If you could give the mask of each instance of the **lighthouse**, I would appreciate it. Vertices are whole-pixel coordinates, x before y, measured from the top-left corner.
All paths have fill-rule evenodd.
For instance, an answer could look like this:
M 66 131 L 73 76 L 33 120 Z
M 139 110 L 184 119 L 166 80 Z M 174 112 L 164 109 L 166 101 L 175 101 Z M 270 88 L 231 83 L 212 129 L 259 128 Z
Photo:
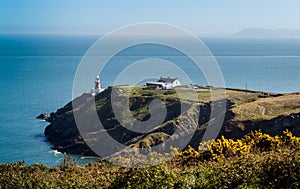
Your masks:
M 103 90 L 101 87 L 100 77 L 98 76 L 97 76 L 94 83 L 94 85 L 95 83 L 94 88 L 91 89 L 91 93 L 94 97 L 95 96 L 102 92 Z
M 101 89 L 100 82 L 100 78 L 101 77 L 97 76 L 94 83 L 95 83 L 95 85 L 94 89 L 96 90 L 100 90 Z

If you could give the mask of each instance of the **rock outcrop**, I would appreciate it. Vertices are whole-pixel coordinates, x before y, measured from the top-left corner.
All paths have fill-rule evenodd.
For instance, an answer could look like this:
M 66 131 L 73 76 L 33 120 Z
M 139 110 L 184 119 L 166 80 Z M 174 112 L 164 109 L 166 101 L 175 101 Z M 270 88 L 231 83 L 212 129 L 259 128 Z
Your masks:
M 269 120 L 255 121 L 250 120 L 242 121 L 230 121 L 226 124 L 225 124 L 220 133 L 220 135 L 222 135 L 226 137 L 227 138 L 241 138 L 245 135 L 254 130 L 260 130 L 264 133 L 270 134 L 272 136 L 278 135 L 282 135 L 282 132 L 287 129 L 292 132 L 294 136 L 300 136 L 300 113 L 293 113 L 289 115 L 282 115 Z
M 46 114 L 44 113 L 41 114 L 36 117 L 38 119 L 46 120 L 50 117 Z
M 86 113 L 86 125 L 91 131 L 84 137 L 90 141 L 97 141 L 101 140 L 101 131 L 96 129 L 96 125 L 92 125 L 88 120 L 91 109 L 91 102 L 95 102 L 97 114 L 107 133 L 118 142 L 127 146 L 143 148 L 148 148 L 159 144 L 169 138 L 174 133 L 176 129 L 181 128 L 197 127 L 196 131 L 190 142 L 191 146 L 196 147 L 202 139 L 204 132 L 207 128 L 208 123 L 213 124 L 217 117 L 209 118 L 213 107 L 217 109 L 224 102 L 226 109 L 219 113 L 225 113 L 225 117 L 219 136 L 223 135 L 228 138 L 240 138 L 254 130 L 260 129 L 264 132 L 273 135 L 281 134 L 285 129 L 289 129 L 295 136 L 300 136 L 300 113 L 279 116 L 269 120 L 252 121 L 252 120 L 241 121 L 233 119 L 235 116 L 232 109 L 234 103 L 229 100 L 222 100 L 214 102 L 200 103 L 195 103 L 187 101 L 183 103 L 178 100 L 173 94 L 169 95 L 161 94 L 156 95 L 146 90 L 139 91 L 130 97 L 129 102 L 131 112 L 136 119 L 142 121 L 147 121 L 151 116 L 149 110 L 149 104 L 155 99 L 159 98 L 165 103 L 167 111 L 164 122 L 148 133 L 144 133 L 134 132 L 125 128 L 116 118 L 115 114 L 111 105 L 112 101 L 111 93 L 113 89 L 109 88 L 104 91 L 95 97 L 93 97 L 89 94 L 84 94 L 74 100 L 81 105 L 75 110 L 73 110 L 71 102 L 55 112 L 50 114 L 50 116 L 42 115 L 50 124 L 45 128 L 45 134 L 48 140 L 54 145 L 53 148 L 59 151 L 74 154 L 90 155 L 92 156 L 96 155 L 88 146 L 86 142 L 79 133 L 74 117 L 74 112 L 80 110 Z M 194 108 L 200 108 L 200 115 L 198 122 L 194 122 L 192 117 L 193 113 L 188 111 L 181 116 L 181 106 L 194 106 Z M 114 104 L 119 107 L 126 105 L 123 95 L 122 90 L 117 93 L 118 104 Z M 127 123 L 131 126 L 135 126 L 136 123 Z M 178 121 L 179 118 L 183 120 L 180 124 Z

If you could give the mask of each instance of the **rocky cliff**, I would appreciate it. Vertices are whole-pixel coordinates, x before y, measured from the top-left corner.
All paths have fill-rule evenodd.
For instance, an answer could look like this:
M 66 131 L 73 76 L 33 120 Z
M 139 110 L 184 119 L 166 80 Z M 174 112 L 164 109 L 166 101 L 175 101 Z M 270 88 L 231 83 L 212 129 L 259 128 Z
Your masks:
M 140 121 L 147 121 L 152 116 L 149 111 L 149 107 L 152 101 L 157 98 L 162 100 L 166 107 L 166 115 L 164 121 L 148 133 L 134 132 L 124 127 L 116 118 L 115 114 L 112 107 L 112 88 L 108 88 L 103 92 L 95 97 L 93 97 L 89 94 L 84 94 L 73 101 L 80 105 L 77 110 L 73 110 L 71 102 L 48 116 L 46 120 L 51 123 L 45 128 L 45 134 L 48 140 L 53 144 L 53 148 L 59 151 L 73 154 L 96 155 L 87 145 L 81 136 L 76 125 L 74 117 L 74 112 L 80 109 L 86 113 L 86 123 L 88 128 L 91 124 L 88 119 L 91 108 L 91 102 L 95 103 L 97 114 L 107 133 L 118 142 L 127 146 L 146 148 L 159 144 L 167 139 L 179 128 L 184 129 L 184 127 L 197 127 L 196 131 L 189 145 L 196 147 L 201 140 L 209 122 L 213 122 L 215 118 L 210 118 L 210 114 L 213 108 L 217 109 L 224 103 L 226 108 L 224 121 L 219 136 L 223 135 L 229 138 L 239 138 L 253 130 L 260 129 L 264 132 L 273 135 L 280 134 L 283 130 L 288 129 L 298 136 L 300 136 L 300 112 L 297 107 L 289 107 L 287 113 L 274 113 L 269 115 L 265 109 L 257 114 L 264 114 L 258 119 L 241 119 L 239 115 L 246 112 L 235 111 L 237 107 L 240 107 L 267 99 L 274 99 L 281 98 L 282 95 L 263 95 L 264 93 L 252 91 L 246 91 L 227 89 L 227 101 L 222 100 L 211 102 L 209 99 L 209 90 L 203 89 L 198 91 L 198 95 L 204 100 L 200 103 L 189 100 L 180 100 L 174 91 L 153 90 L 145 87 L 139 87 L 131 91 L 129 101 L 130 111 L 135 118 Z M 85 136 L 85 140 L 96 141 L 102 140 L 98 134 L 103 131 L 92 130 Z M 194 115 L 192 111 L 186 111 L 183 115 L 181 112 L 184 106 L 200 109 L 200 116 L 197 118 L 198 122 L 194 122 Z M 119 93 L 115 94 L 118 100 L 117 106 L 122 106 L 124 96 L 122 96 L 124 89 L 119 89 Z M 280 106 L 282 102 L 278 102 L 275 106 Z M 286 98 L 285 100 L 282 106 L 286 105 Z M 179 123 L 178 118 L 184 121 Z M 300 101 L 300 95 L 296 97 Z M 134 126 L 135 123 L 127 123 Z M 98 128 L 94 125 L 93 128 Z

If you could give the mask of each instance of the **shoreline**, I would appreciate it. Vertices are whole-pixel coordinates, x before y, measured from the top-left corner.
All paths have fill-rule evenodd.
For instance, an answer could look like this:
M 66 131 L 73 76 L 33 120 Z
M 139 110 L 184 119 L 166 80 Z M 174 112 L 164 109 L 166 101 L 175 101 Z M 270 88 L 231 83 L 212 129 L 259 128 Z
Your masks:
M 252 131 L 260 129 L 264 132 L 273 136 L 281 133 L 284 129 L 289 128 L 296 136 L 300 136 L 299 125 L 300 127 L 300 108 L 292 103 L 300 102 L 300 93 L 290 93 L 284 94 L 238 89 L 226 88 L 227 97 L 227 108 L 224 122 L 218 138 L 222 136 L 235 139 L 240 138 Z M 62 108 L 58 109 L 56 113 L 51 113 L 49 117 L 50 124 L 45 128 L 45 134 L 48 140 L 54 145 L 53 149 L 66 153 L 82 155 L 95 156 L 96 154 L 90 150 L 83 140 L 79 138 L 80 135 L 76 127 L 74 127 L 74 119 L 72 116 L 72 101 Z M 167 104 L 172 104 L 176 105 L 176 94 L 167 92 L 173 90 L 155 90 L 142 86 L 136 86 L 134 90 L 132 98 L 133 102 L 140 103 L 140 101 L 148 101 L 155 98 L 162 99 L 168 99 Z M 208 121 L 211 102 L 210 99 L 209 87 L 202 86 L 198 86 L 199 89 L 197 93 L 201 99 L 200 107 L 204 112 L 202 117 L 203 121 L 199 122 L 197 127 L 202 128 L 196 132 L 189 145 L 196 148 L 204 132 L 203 127 Z M 103 99 L 110 99 L 111 87 L 95 97 L 98 115 L 104 120 L 113 120 L 113 112 L 109 103 L 103 103 Z M 115 136 L 126 143 L 126 142 L 135 140 L 135 143 L 128 143 L 133 147 L 138 146 L 145 141 L 135 138 L 136 136 L 127 132 L 127 138 L 122 139 L 121 135 L 124 131 L 120 131 L 120 133 L 116 130 Z M 141 105 L 136 104 L 131 108 L 135 116 L 142 120 L 149 115 L 140 109 L 147 104 Z M 74 99 L 81 102 L 83 107 L 87 104 L 87 94 Z M 165 141 L 159 133 L 154 131 L 154 136 L 160 141 Z M 112 128 L 119 123 L 107 121 L 105 124 Z M 170 108 L 173 117 L 169 117 L 169 122 L 176 118 Z M 146 134 L 137 136 L 144 138 L 151 137 Z M 265 104 L 266 107 L 261 108 L 259 104 Z M 149 143 L 145 143 L 149 147 L 155 144 Z M 127 87 L 124 86 L 117 90 L 123 90 Z M 72 141 L 79 141 L 77 144 Z M 269 110 L 276 111 L 270 113 Z

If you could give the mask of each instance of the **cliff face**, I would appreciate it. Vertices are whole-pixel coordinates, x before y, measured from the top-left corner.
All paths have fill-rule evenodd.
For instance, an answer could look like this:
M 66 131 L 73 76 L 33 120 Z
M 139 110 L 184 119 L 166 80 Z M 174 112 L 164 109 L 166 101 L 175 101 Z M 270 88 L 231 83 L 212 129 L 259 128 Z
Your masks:
M 281 115 L 272 119 L 268 120 L 252 121 L 254 120 L 236 121 L 230 121 L 226 124 L 225 124 L 220 133 L 220 135 L 224 135 L 227 138 L 241 138 L 245 135 L 254 130 L 260 130 L 264 133 L 270 134 L 272 136 L 278 135 L 282 135 L 282 131 L 286 130 L 287 129 L 292 132 L 295 136 L 300 136 L 300 113 L 291 113 L 293 114 L 285 115 Z
M 152 91 L 145 90 L 139 91 L 140 93 L 132 96 L 129 100 L 130 110 L 134 117 L 140 121 L 147 121 L 152 116 L 149 111 L 149 106 L 152 101 L 158 98 L 162 100 L 166 106 L 166 114 L 163 122 L 155 127 L 150 133 L 144 133 L 134 132 L 122 126 L 116 118 L 111 104 L 112 100 L 111 94 L 113 89 L 109 88 L 94 98 L 90 94 L 85 94 L 75 99 L 80 106 L 76 108 L 83 112 L 91 112 L 91 101 L 94 100 L 97 111 L 98 117 L 106 131 L 112 138 L 120 143 L 130 146 L 144 148 L 152 147 L 166 140 L 178 129 L 184 130 L 188 128 L 198 128 L 198 124 L 204 125 L 209 119 L 211 108 L 209 103 L 198 104 L 194 104 L 188 101 L 184 102 L 180 102 L 176 95 L 174 96 L 173 92 L 162 94 Z M 95 155 L 95 154 L 86 144 L 80 134 L 76 125 L 72 108 L 72 102 L 70 102 L 62 108 L 51 114 L 47 120 L 51 124 L 45 128 L 45 134 L 49 141 L 54 145 L 54 149 L 60 151 L 74 154 Z M 90 131 L 87 135 L 89 140 L 100 141 L 99 133 L 102 131 L 97 130 L 97 126 L 90 126 L 95 123 L 89 123 L 89 113 L 87 113 L 85 122 L 86 126 Z M 117 97 L 117 104 L 114 104 L 117 108 L 122 109 L 127 103 L 122 104 L 124 97 L 121 90 Z M 201 115 L 198 122 L 195 122 L 195 116 L 192 111 L 187 109 L 193 109 L 201 109 Z M 197 132 L 201 134 L 204 130 L 204 127 L 199 128 Z M 135 122 L 127 124 L 130 126 L 134 126 Z M 181 110 L 188 111 L 181 115 Z M 186 110 L 182 107 L 186 107 Z M 179 117 L 181 121 L 178 121 Z
M 166 140 L 179 128 L 183 129 L 190 127 L 196 127 L 197 129 L 189 144 L 195 148 L 201 140 L 210 119 L 210 113 L 212 108 L 216 108 L 223 103 L 226 103 L 225 118 L 222 128 L 219 134 L 229 138 L 239 138 L 256 129 L 260 129 L 264 132 L 273 135 L 279 134 L 287 128 L 296 135 L 300 137 L 300 113 L 295 113 L 288 115 L 277 116 L 272 119 L 255 121 L 253 120 L 240 120 L 234 119 L 236 116 L 232 109 L 236 106 L 234 101 L 229 96 L 228 101 L 220 101 L 212 103 L 207 102 L 195 103 L 188 101 L 180 102 L 177 95 L 170 91 L 167 92 L 161 91 L 150 90 L 146 88 L 140 88 L 134 91 L 129 100 L 130 111 L 137 120 L 146 121 L 151 117 L 149 110 L 149 105 L 153 100 L 158 98 L 162 100 L 166 106 L 166 115 L 164 121 L 149 133 L 144 133 L 134 132 L 127 129 L 120 124 L 115 115 L 111 105 L 112 101 L 111 93 L 113 89 L 109 88 L 94 98 L 89 94 L 84 94 L 74 100 L 81 105 L 77 108 L 84 111 L 88 120 L 90 110 L 90 103 L 92 99 L 95 103 L 97 113 L 107 133 L 118 142 L 128 146 L 144 148 L 155 146 Z M 51 114 L 47 119 L 51 124 L 45 128 L 45 134 L 47 138 L 54 146 L 53 148 L 59 151 L 73 154 L 96 155 L 87 145 L 81 136 L 76 125 L 72 108 L 72 101 L 62 108 Z M 200 108 L 200 115 L 198 122 L 194 122 L 194 115 L 192 111 L 188 111 L 184 114 L 180 115 L 182 106 Z M 93 141 L 97 141 L 101 140 L 100 131 L 92 129 L 84 138 Z M 121 88 L 117 94 L 118 102 L 124 102 Z M 86 120 L 87 127 L 92 123 Z M 124 104 L 120 103 L 115 106 L 123 106 Z M 179 116 L 182 122 L 178 122 Z M 127 123 L 133 125 L 136 123 Z M 91 128 L 97 128 L 95 125 Z

